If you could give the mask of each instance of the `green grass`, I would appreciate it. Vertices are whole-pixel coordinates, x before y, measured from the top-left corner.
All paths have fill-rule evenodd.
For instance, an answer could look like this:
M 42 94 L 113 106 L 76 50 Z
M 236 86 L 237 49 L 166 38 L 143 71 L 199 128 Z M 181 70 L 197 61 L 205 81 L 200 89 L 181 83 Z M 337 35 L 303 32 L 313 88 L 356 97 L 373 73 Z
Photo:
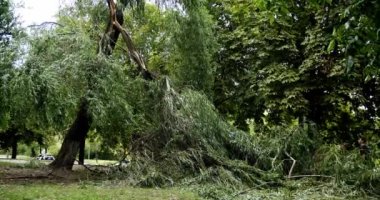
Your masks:
M 0 160 L 0 168 L 8 167 L 9 168 L 29 168 L 34 169 L 39 168 L 48 164 L 46 161 L 35 160 L 31 160 L 27 161 L 24 163 L 14 163 L 8 160 Z
M 200 199 L 196 194 L 179 188 L 161 189 L 155 189 L 135 188 L 128 186 L 124 186 L 109 184 L 108 185 L 92 183 L 62 184 L 22 184 L 0 185 L 0 196 L 2 200 L 52 200 L 130 200 L 160 200 L 164 199 L 177 200 L 183 199 L 184 200 Z
M 11 163 L 4 161 L 0 160 L 0 167 L 18 167 L 22 165 L 23 164 Z

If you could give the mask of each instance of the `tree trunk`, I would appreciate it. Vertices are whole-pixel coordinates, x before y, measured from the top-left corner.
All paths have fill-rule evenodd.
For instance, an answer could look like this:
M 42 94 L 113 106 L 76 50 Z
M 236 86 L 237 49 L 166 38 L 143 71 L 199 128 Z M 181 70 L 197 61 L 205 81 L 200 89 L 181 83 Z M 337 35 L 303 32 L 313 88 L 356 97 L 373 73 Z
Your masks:
M 61 148 L 56 159 L 49 165 L 54 168 L 62 168 L 67 170 L 71 170 L 80 147 L 81 141 L 84 141 L 86 137 L 90 127 L 91 122 L 91 118 L 88 112 L 88 104 L 87 100 L 81 100 L 80 107 L 75 120 L 65 137 Z
M 16 159 L 17 155 L 17 146 L 18 148 L 17 142 L 18 142 L 15 136 L 12 140 L 11 148 L 12 147 L 11 159 Z
M 85 149 L 85 139 L 80 142 L 79 151 L 79 155 L 78 164 L 80 165 L 84 165 Z

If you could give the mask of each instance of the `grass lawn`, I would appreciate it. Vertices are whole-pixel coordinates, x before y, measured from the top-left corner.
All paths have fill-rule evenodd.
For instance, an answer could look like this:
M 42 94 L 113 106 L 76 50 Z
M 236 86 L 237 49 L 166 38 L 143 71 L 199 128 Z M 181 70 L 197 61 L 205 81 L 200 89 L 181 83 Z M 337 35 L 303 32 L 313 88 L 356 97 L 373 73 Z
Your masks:
M 256 199 L 296 199 L 319 200 L 331 200 L 346 199 L 351 200 L 362 199 L 375 200 L 380 199 L 380 196 L 365 193 L 362 189 L 336 182 L 332 179 L 316 180 L 312 178 L 284 181 L 282 187 L 264 188 L 234 188 L 230 186 L 222 184 L 186 185 L 170 188 L 139 188 L 131 186 L 127 180 L 118 180 L 110 179 L 104 174 L 93 174 L 89 171 L 84 169 L 78 169 L 70 172 L 54 173 L 54 175 L 49 175 L 50 170 L 45 163 L 36 160 L 28 163 L 21 163 L 0 162 L 0 200 L 70 200 L 101 200 L 105 199 L 114 200 L 162 200 L 160 199 L 177 200 L 182 199 L 186 200 L 201 199 L 201 197 L 213 199 L 247 200 Z
M 187 199 L 200 199 L 196 193 L 182 188 L 161 188 L 157 189 L 153 188 L 137 188 L 130 186 L 122 181 L 115 181 L 99 180 L 95 181 L 93 176 L 89 175 L 89 171 L 82 170 L 71 172 L 66 175 L 53 176 L 42 178 L 37 178 L 40 176 L 47 176 L 49 170 L 43 162 L 36 160 L 32 162 L 22 163 L 13 163 L 8 160 L 0 161 L 0 200 L 67 200 L 116 200 L 130 200 L 155 200 L 168 199 L 172 200 Z M 108 163 L 101 161 L 103 165 Z
M 155 189 L 135 188 L 128 186 L 121 186 L 97 184 L 92 182 L 92 183 L 55 184 L 48 183 L 36 184 L 10 184 L 0 185 L 0 199 L 5 200 L 57 200 L 119 200 L 159 200 L 166 199 L 170 200 L 191 199 L 201 199 L 195 194 L 178 188 L 162 189 Z

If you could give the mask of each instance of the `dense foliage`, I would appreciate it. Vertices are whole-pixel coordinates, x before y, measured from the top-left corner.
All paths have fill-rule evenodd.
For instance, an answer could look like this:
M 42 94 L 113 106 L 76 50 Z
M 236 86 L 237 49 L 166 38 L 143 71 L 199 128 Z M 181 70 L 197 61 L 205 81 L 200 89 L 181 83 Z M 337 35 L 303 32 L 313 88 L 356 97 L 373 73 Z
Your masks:
M 268 5 L 246 1 L 235 4 L 231 1 L 215 1 L 210 8 L 217 17 L 220 31 L 220 42 L 223 46 L 217 56 L 219 65 L 215 85 L 215 103 L 219 110 L 231 117 L 242 129 L 247 129 L 247 119 L 253 119 L 257 124 L 270 123 L 288 123 L 294 120 L 301 121 L 305 118 L 316 123 L 323 130 L 326 138 L 334 141 L 353 142 L 360 134 L 374 135 L 378 118 L 378 78 L 379 52 L 378 25 L 376 21 L 378 6 L 375 2 L 337 1 L 316 2 L 310 1 L 279 1 Z
M 0 46 L 0 71 L 1 83 L 0 87 L 2 95 L 0 97 L 0 124 L 0 128 L 5 126 L 6 114 L 5 112 L 6 108 L 6 99 L 4 94 L 8 91 L 6 86 L 8 82 L 10 74 L 10 69 L 12 68 L 12 64 L 15 58 L 14 53 L 15 53 L 14 49 L 10 47 L 10 41 L 12 37 L 12 32 L 15 25 L 14 18 L 9 1 L 1 1 L 0 6 Z
M 18 40 L 13 35 L 14 19 L 8 2 L 1 3 L 0 28 L 0 90 L 0 131 L 12 130 L 16 134 L 23 135 L 39 133 L 39 137 L 64 136 L 84 108 L 89 117 L 89 139 L 102 143 L 103 150 L 108 150 L 121 159 L 130 158 L 132 163 L 124 170 L 114 172 L 120 177 L 125 177 L 133 184 L 147 186 L 206 184 L 212 183 L 218 186 L 199 192 L 210 198 L 220 198 L 213 193 L 223 187 L 228 199 L 233 192 L 251 187 L 263 188 L 285 186 L 284 177 L 295 178 L 299 175 L 330 179 L 337 184 L 349 184 L 355 187 L 361 187 L 367 192 L 378 192 L 380 187 L 379 139 L 380 71 L 380 5 L 377 1 L 333 0 L 254 0 L 204 0 L 160 1 L 157 5 L 136 1 L 123 1 L 124 28 L 131 34 L 135 45 L 147 66 L 156 76 L 153 80 L 143 79 L 123 40 L 119 39 L 111 54 L 99 53 L 109 15 L 106 1 L 83 0 L 61 9 L 56 28 L 30 30 L 26 39 Z M 22 41 L 28 46 L 26 55 L 20 56 L 15 52 Z M 357 143 L 358 138 L 367 138 L 368 144 Z M 363 152 L 363 147 L 371 150 Z

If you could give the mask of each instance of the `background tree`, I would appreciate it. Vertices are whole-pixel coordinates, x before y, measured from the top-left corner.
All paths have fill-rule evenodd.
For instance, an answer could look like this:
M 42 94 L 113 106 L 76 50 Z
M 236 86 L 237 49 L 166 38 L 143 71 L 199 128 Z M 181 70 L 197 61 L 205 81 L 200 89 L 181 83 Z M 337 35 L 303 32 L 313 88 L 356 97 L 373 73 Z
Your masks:
M 289 123 L 295 120 L 301 121 L 305 118 L 314 122 L 324 131 L 326 139 L 340 141 L 348 141 L 353 142 L 362 131 L 357 124 L 372 124 L 367 121 L 375 119 L 373 113 L 374 100 L 379 96 L 372 92 L 371 98 L 366 98 L 363 91 L 377 91 L 375 76 L 373 76 L 372 89 L 368 89 L 368 85 L 364 79 L 372 77 L 367 75 L 364 69 L 377 68 L 378 53 L 371 53 L 373 49 L 378 49 L 378 41 L 374 36 L 377 25 L 371 20 L 375 18 L 374 10 L 378 9 L 374 1 L 369 3 L 373 9 L 369 12 L 357 11 L 366 7 L 363 2 L 327 1 L 320 2 L 304 1 L 258 1 L 254 2 L 244 1 L 237 5 L 227 1 L 210 1 L 210 10 L 218 21 L 219 42 L 223 45 L 217 55 L 218 65 L 215 87 L 215 103 L 219 110 L 227 116 L 231 117 L 240 128 L 247 130 L 247 119 L 253 119 L 257 124 L 274 123 Z M 362 23 L 356 25 L 348 20 L 347 13 L 350 13 L 351 20 L 361 19 Z M 359 35 L 368 35 L 368 43 L 360 42 Z M 364 21 L 367 28 L 360 28 Z M 362 52 L 355 50 L 363 48 L 367 49 Z M 354 50 L 346 50 L 351 48 L 354 43 Z M 337 37 L 341 44 L 338 45 Z
M 0 86 L 1 91 L 0 100 L 0 117 L 0 130 L 6 127 L 7 119 L 9 116 L 6 115 L 7 107 L 8 104 L 6 99 L 7 95 L 7 85 L 10 78 L 13 64 L 16 58 L 16 50 L 13 45 L 11 45 L 12 38 L 15 34 L 16 29 L 16 24 L 11 7 L 10 1 L 1 1 L 0 6 L 0 49 L 0 75 L 1 79 Z
M 1 1 L 0 6 L 1 11 L 0 18 L 0 75 L 1 79 L 0 86 L 1 91 L 0 98 L 0 136 L 1 148 L 12 147 L 12 158 L 15 159 L 17 155 L 17 143 L 21 140 L 28 142 L 33 138 L 41 138 L 40 134 L 35 133 L 37 125 L 42 122 L 37 116 L 38 108 L 41 104 L 39 93 L 42 89 L 43 85 L 39 86 L 38 81 L 34 73 L 26 69 L 19 69 L 22 60 L 20 52 L 20 42 L 23 34 L 21 30 L 17 25 L 16 19 L 13 13 L 13 9 L 9 1 Z

